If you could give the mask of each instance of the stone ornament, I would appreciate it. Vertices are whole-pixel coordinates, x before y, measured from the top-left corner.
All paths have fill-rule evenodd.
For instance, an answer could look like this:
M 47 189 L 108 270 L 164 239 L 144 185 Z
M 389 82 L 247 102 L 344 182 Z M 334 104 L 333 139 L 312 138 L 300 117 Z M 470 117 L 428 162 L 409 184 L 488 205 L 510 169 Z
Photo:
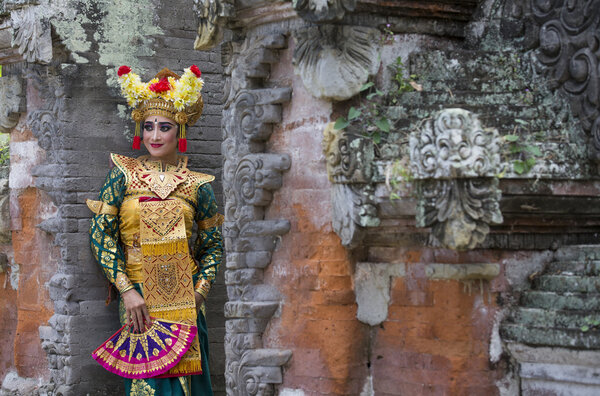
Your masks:
M 22 79 L 17 76 L 7 76 L 0 78 L 0 133 L 9 133 L 11 129 L 15 127 L 19 120 L 21 111 L 24 110 L 24 104 L 25 98 L 22 86 Z
M 293 6 L 299 16 L 309 22 L 318 23 L 334 21 L 338 21 L 342 19 L 347 11 L 353 11 L 356 5 L 356 0 L 292 0 Z
M 347 100 L 360 92 L 360 88 L 367 82 L 369 76 L 377 72 L 378 63 L 377 58 L 380 33 L 377 29 L 372 28 L 335 25 L 321 25 L 298 30 L 292 33 L 296 43 L 293 57 L 294 71 L 300 76 L 307 91 L 314 97 L 339 101 Z
M 546 2 L 529 0 L 523 1 L 512 0 L 505 6 L 508 16 L 522 21 L 523 29 L 511 29 L 511 31 L 523 32 L 522 37 L 515 37 L 527 49 L 532 48 L 549 85 L 566 95 L 570 100 L 573 111 L 578 117 L 584 129 L 591 137 L 590 156 L 596 161 L 600 161 L 600 75 L 598 69 L 600 62 L 598 31 L 600 30 L 600 20 L 597 16 L 600 4 L 599 0 L 579 1 Z
M 223 26 L 226 20 L 233 15 L 233 5 L 224 0 L 194 0 L 194 8 L 199 19 L 197 34 L 194 44 L 194 49 L 199 50 L 208 50 L 220 44 L 223 38 Z
M 270 320 L 281 304 L 281 296 L 273 286 L 264 283 L 264 271 L 269 265 L 279 238 L 290 230 L 290 222 L 286 219 L 265 219 L 265 213 L 273 198 L 273 192 L 280 188 L 283 182 L 282 174 L 291 167 L 290 155 L 283 153 L 266 152 L 266 144 L 273 131 L 273 124 L 281 122 L 281 104 L 291 99 L 291 89 L 284 87 L 265 87 L 264 80 L 268 78 L 271 64 L 278 61 L 278 50 L 286 47 L 286 38 L 281 35 L 249 37 L 243 42 L 232 45 L 231 63 L 226 69 L 226 99 L 223 114 L 224 139 L 222 149 L 225 160 L 223 168 L 223 186 L 226 204 L 223 231 L 227 253 L 225 279 L 229 301 L 225 305 L 226 330 L 225 343 L 226 365 L 225 378 L 228 395 L 266 395 L 274 393 L 274 384 L 283 383 L 282 367 L 291 359 L 292 351 L 263 348 L 262 335 Z
M 344 184 L 353 183 L 367 183 L 371 180 L 372 172 L 371 167 L 366 165 L 372 162 L 374 154 L 372 141 L 365 139 L 356 138 L 351 139 L 349 134 L 341 130 L 334 129 L 334 123 L 330 122 L 326 127 L 323 133 L 322 149 L 326 157 L 328 177 L 331 182 Z
M 499 153 L 501 141 L 496 129 L 483 129 L 476 115 L 462 109 L 447 109 L 437 113 L 432 119 L 426 120 L 421 130 L 410 135 L 410 157 L 417 195 L 417 207 L 416 222 L 418 227 L 432 227 L 432 235 L 442 246 L 456 250 L 471 249 L 483 241 L 489 232 L 489 224 L 500 224 L 503 220 L 499 207 L 501 193 L 498 187 L 498 179 L 496 175 L 500 172 L 501 164 Z
M 61 121 L 63 116 L 65 104 L 65 91 L 59 76 L 53 75 L 51 79 L 46 77 L 42 66 L 37 65 L 30 68 L 26 73 L 26 78 L 43 96 L 46 99 L 43 107 L 29 112 L 27 116 L 27 124 L 38 140 L 38 143 L 41 148 L 47 151 L 51 151 L 53 138 L 58 135 L 61 128 Z
M 448 109 L 440 112 L 431 119 L 425 122 L 421 130 L 417 133 L 411 134 L 409 142 L 410 146 L 410 156 L 413 169 L 413 175 L 415 179 L 437 179 L 487 177 L 493 177 L 500 172 L 500 150 L 501 140 L 496 129 L 483 129 L 476 115 L 461 109 Z
M 417 203 L 416 226 L 421 227 L 431 227 L 433 237 L 444 247 L 456 250 L 472 249 L 485 240 L 488 233 L 490 224 L 501 224 L 503 219 L 499 206 L 501 192 L 498 188 L 498 178 L 488 179 L 467 179 L 431 180 L 417 182 Z
M 49 63 L 52 59 L 52 42 L 50 21 L 44 16 L 40 7 L 36 6 L 31 6 L 20 9 L 11 12 L 11 19 L 13 31 L 12 46 L 17 48 L 19 52 L 27 62 L 37 62 L 45 64 Z
M 371 165 L 374 155 L 373 141 L 357 137 L 359 133 L 348 133 L 343 130 L 335 130 L 333 121 L 326 126 L 323 135 L 322 147 L 326 158 L 327 164 L 328 177 L 332 184 L 331 190 L 332 210 L 332 227 L 340 238 L 344 247 L 351 248 L 358 246 L 363 238 L 365 227 L 377 227 L 380 223 L 374 201 L 374 189 L 371 184 L 372 172 Z

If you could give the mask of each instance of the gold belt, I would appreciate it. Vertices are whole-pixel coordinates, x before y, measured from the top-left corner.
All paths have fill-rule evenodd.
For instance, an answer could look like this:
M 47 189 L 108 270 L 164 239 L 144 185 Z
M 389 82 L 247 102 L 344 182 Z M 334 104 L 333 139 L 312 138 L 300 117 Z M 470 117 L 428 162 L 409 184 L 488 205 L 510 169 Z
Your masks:
M 125 245 L 126 273 L 129 279 L 133 283 L 143 283 L 142 262 L 142 257 L 141 248 L 138 246 L 133 246 Z M 198 267 L 194 261 L 192 276 L 198 272 Z M 193 262 L 193 260 L 190 254 L 190 258 Z

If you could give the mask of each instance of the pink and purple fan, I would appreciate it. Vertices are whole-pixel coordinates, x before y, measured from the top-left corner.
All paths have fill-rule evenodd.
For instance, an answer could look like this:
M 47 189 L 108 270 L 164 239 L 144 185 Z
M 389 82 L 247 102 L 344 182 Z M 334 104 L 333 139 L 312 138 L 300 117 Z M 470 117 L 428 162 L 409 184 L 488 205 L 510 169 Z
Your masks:
M 125 325 L 93 352 L 92 357 L 107 370 L 122 377 L 136 379 L 158 377 L 166 373 L 178 363 L 191 346 L 193 340 L 197 333 L 197 327 L 192 325 L 160 319 L 153 319 L 151 326 L 141 333 L 131 332 L 130 326 Z

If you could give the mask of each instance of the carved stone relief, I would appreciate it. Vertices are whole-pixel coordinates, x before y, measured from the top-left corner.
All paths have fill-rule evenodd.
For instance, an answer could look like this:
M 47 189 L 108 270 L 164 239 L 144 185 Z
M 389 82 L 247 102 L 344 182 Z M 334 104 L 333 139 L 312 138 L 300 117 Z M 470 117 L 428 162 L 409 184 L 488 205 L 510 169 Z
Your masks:
M 573 111 L 579 118 L 585 131 L 591 135 L 590 156 L 596 161 L 600 161 L 600 90 L 598 66 L 600 62 L 598 32 L 600 28 L 600 20 L 597 16 L 600 4 L 599 0 L 579 1 L 560 1 L 544 2 L 529 0 L 523 2 L 512 0 L 505 7 L 505 16 L 518 21 L 520 29 L 505 25 L 505 31 L 510 31 L 527 49 L 532 47 L 550 86 L 558 89 L 570 99 Z
M 341 20 L 347 11 L 353 11 L 356 5 L 356 0 L 292 0 L 294 8 L 300 17 L 310 22 L 317 23 L 327 22 Z
M 227 70 L 226 95 L 223 117 L 223 126 L 225 137 L 222 147 L 225 160 L 223 171 L 223 182 L 226 201 L 224 232 L 227 255 L 227 269 L 225 276 L 229 300 L 225 307 L 226 327 L 225 347 L 226 357 L 226 379 L 227 393 L 233 395 L 264 395 L 273 393 L 275 384 L 282 383 L 282 367 L 291 357 L 292 351 L 263 348 L 262 335 L 269 321 L 279 307 L 281 298 L 277 290 L 263 281 L 263 271 L 270 263 L 278 238 L 290 230 L 290 222 L 285 219 L 265 220 L 265 209 L 272 202 L 272 192 L 282 186 L 282 173 L 291 167 L 289 154 L 265 153 L 265 143 L 271 136 L 273 123 L 281 122 L 281 103 L 288 101 L 292 95 L 289 88 L 264 88 L 262 82 L 269 74 L 270 64 L 277 60 L 277 50 L 286 47 L 285 37 L 278 35 L 256 38 L 250 37 L 240 46 L 233 45 L 232 61 Z
M 372 171 L 371 166 L 374 155 L 373 144 L 371 140 L 358 138 L 358 134 L 352 134 L 333 128 L 334 123 L 329 123 L 325 128 L 322 146 L 327 162 L 328 177 L 332 184 L 331 190 L 332 208 L 332 225 L 345 247 L 352 248 L 358 245 L 362 239 L 365 227 L 376 227 L 381 222 L 378 218 L 373 196 L 374 188 L 371 184 Z
M 194 44 L 195 50 L 207 50 L 219 45 L 223 38 L 223 26 L 227 18 L 233 16 L 233 5 L 225 0 L 194 0 L 194 8 L 199 19 L 197 34 Z
M 375 74 L 378 66 L 377 57 L 380 32 L 374 28 L 334 25 L 322 25 L 302 29 L 292 32 L 296 42 L 293 58 L 295 73 L 301 77 L 305 87 L 314 97 L 342 101 L 348 99 L 357 94 L 370 75 Z
M 39 6 L 31 6 L 16 10 L 11 12 L 11 19 L 13 31 L 12 46 L 17 47 L 19 52 L 27 62 L 49 63 L 52 59 L 52 42 L 50 21 L 43 15 L 42 10 Z
M 426 121 L 421 130 L 410 135 L 410 156 L 418 199 L 416 221 L 418 227 L 432 227 L 433 237 L 445 247 L 456 249 L 471 249 L 484 240 L 489 231 L 489 224 L 500 224 L 503 220 L 499 208 L 501 193 L 498 187 L 497 175 L 500 171 L 500 149 L 501 141 L 496 129 L 483 129 L 476 115 L 462 109 L 447 109 L 437 113 L 433 118 Z
M 65 170 L 58 163 L 59 150 L 54 149 L 53 142 L 59 140 L 62 127 L 62 120 L 66 120 L 65 111 L 65 90 L 60 76 L 54 67 L 30 64 L 24 72 L 28 85 L 42 100 L 37 109 L 28 111 L 27 123 L 34 136 L 38 139 L 38 144 L 46 153 L 46 161 L 32 170 L 35 177 L 35 183 L 36 187 L 45 191 L 57 202 L 64 202 L 65 192 L 56 176 Z M 68 336 L 71 330 L 72 314 L 65 306 L 77 303 L 69 301 L 74 290 L 78 290 L 81 284 L 80 275 L 59 271 L 54 273 L 48 284 L 49 293 L 55 304 L 54 314 L 48 322 L 48 326 L 40 326 L 40 333 L 41 345 L 47 355 L 48 363 L 54 384 L 66 384 L 71 368 L 72 351 Z M 64 220 L 58 211 L 55 217 L 48 218 L 39 224 L 40 229 L 57 236 L 63 229 Z M 67 254 L 63 254 L 62 260 L 68 260 Z M 58 393 L 65 390 L 61 389 Z
M 350 138 L 351 134 L 346 133 L 342 130 L 335 130 L 333 121 L 326 126 L 323 135 L 322 147 L 327 161 L 327 169 L 329 180 L 333 183 L 345 184 L 352 183 L 366 183 L 370 182 L 373 172 L 369 165 L 372 161 L 374 156 L 373 144 L 371 140 L 355 138 Z
M 41 66 L 32 66 L 26 72 L 26 78 L 34 84 L 39 91 L 45 103 L 40 109 L 28 112 L 27 122 L 31 130 L 36 137 L 41 148 L 47 151 L 50 156 L 54 155 L 52 151 L 52 138 L 58 134 L 60 126 L 60 117 L 64 110 L 65 102 L 65 95 L 64 88 L 57 76 L 47 79 Z
M 8 133 L 11 129 L 15 127 L 19 119 L 21 113 L 24 109 L 24 103 L 25 99 L 22 84 L 22 80 L 20 76 L 6 76 L 0 79 L 0 133 Z

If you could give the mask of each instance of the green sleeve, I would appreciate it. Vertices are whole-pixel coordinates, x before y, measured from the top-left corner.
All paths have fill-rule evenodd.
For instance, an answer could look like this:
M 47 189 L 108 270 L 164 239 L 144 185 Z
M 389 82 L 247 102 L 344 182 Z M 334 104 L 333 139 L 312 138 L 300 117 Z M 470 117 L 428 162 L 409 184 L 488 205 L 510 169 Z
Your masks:
M 198 224 L 198 235 L 194 245 L 194 255 L 199 264 L 200 276 L 196 284 L 196 290 L 206 298 L 211 285 L 214 281 L 222 260 L 223 248 L 222 236 L 220 226 L 222 217 L 217 210 L 217 206 L 212 187 L 209 183 L 201 185 L 198 189 L 198 203 L 195 220 Z
M 92 252 L 95 258 L 101 266 L 108 280 L 115 285 L 121 293 L 131 288 L 131 283 L 127 277 L 125 271 L 125 262 L 123 250 L 120 243 L 119 220 L 119 214 L 95 214 L 92 219 L 90 230 L 90 244 Z M 113 207 L 120 208 L 126 188 L 125 181 L 125 176 L 118 167 L 114 167 L 109 173 L 101 190 L 99 198 L 102 203 Z

